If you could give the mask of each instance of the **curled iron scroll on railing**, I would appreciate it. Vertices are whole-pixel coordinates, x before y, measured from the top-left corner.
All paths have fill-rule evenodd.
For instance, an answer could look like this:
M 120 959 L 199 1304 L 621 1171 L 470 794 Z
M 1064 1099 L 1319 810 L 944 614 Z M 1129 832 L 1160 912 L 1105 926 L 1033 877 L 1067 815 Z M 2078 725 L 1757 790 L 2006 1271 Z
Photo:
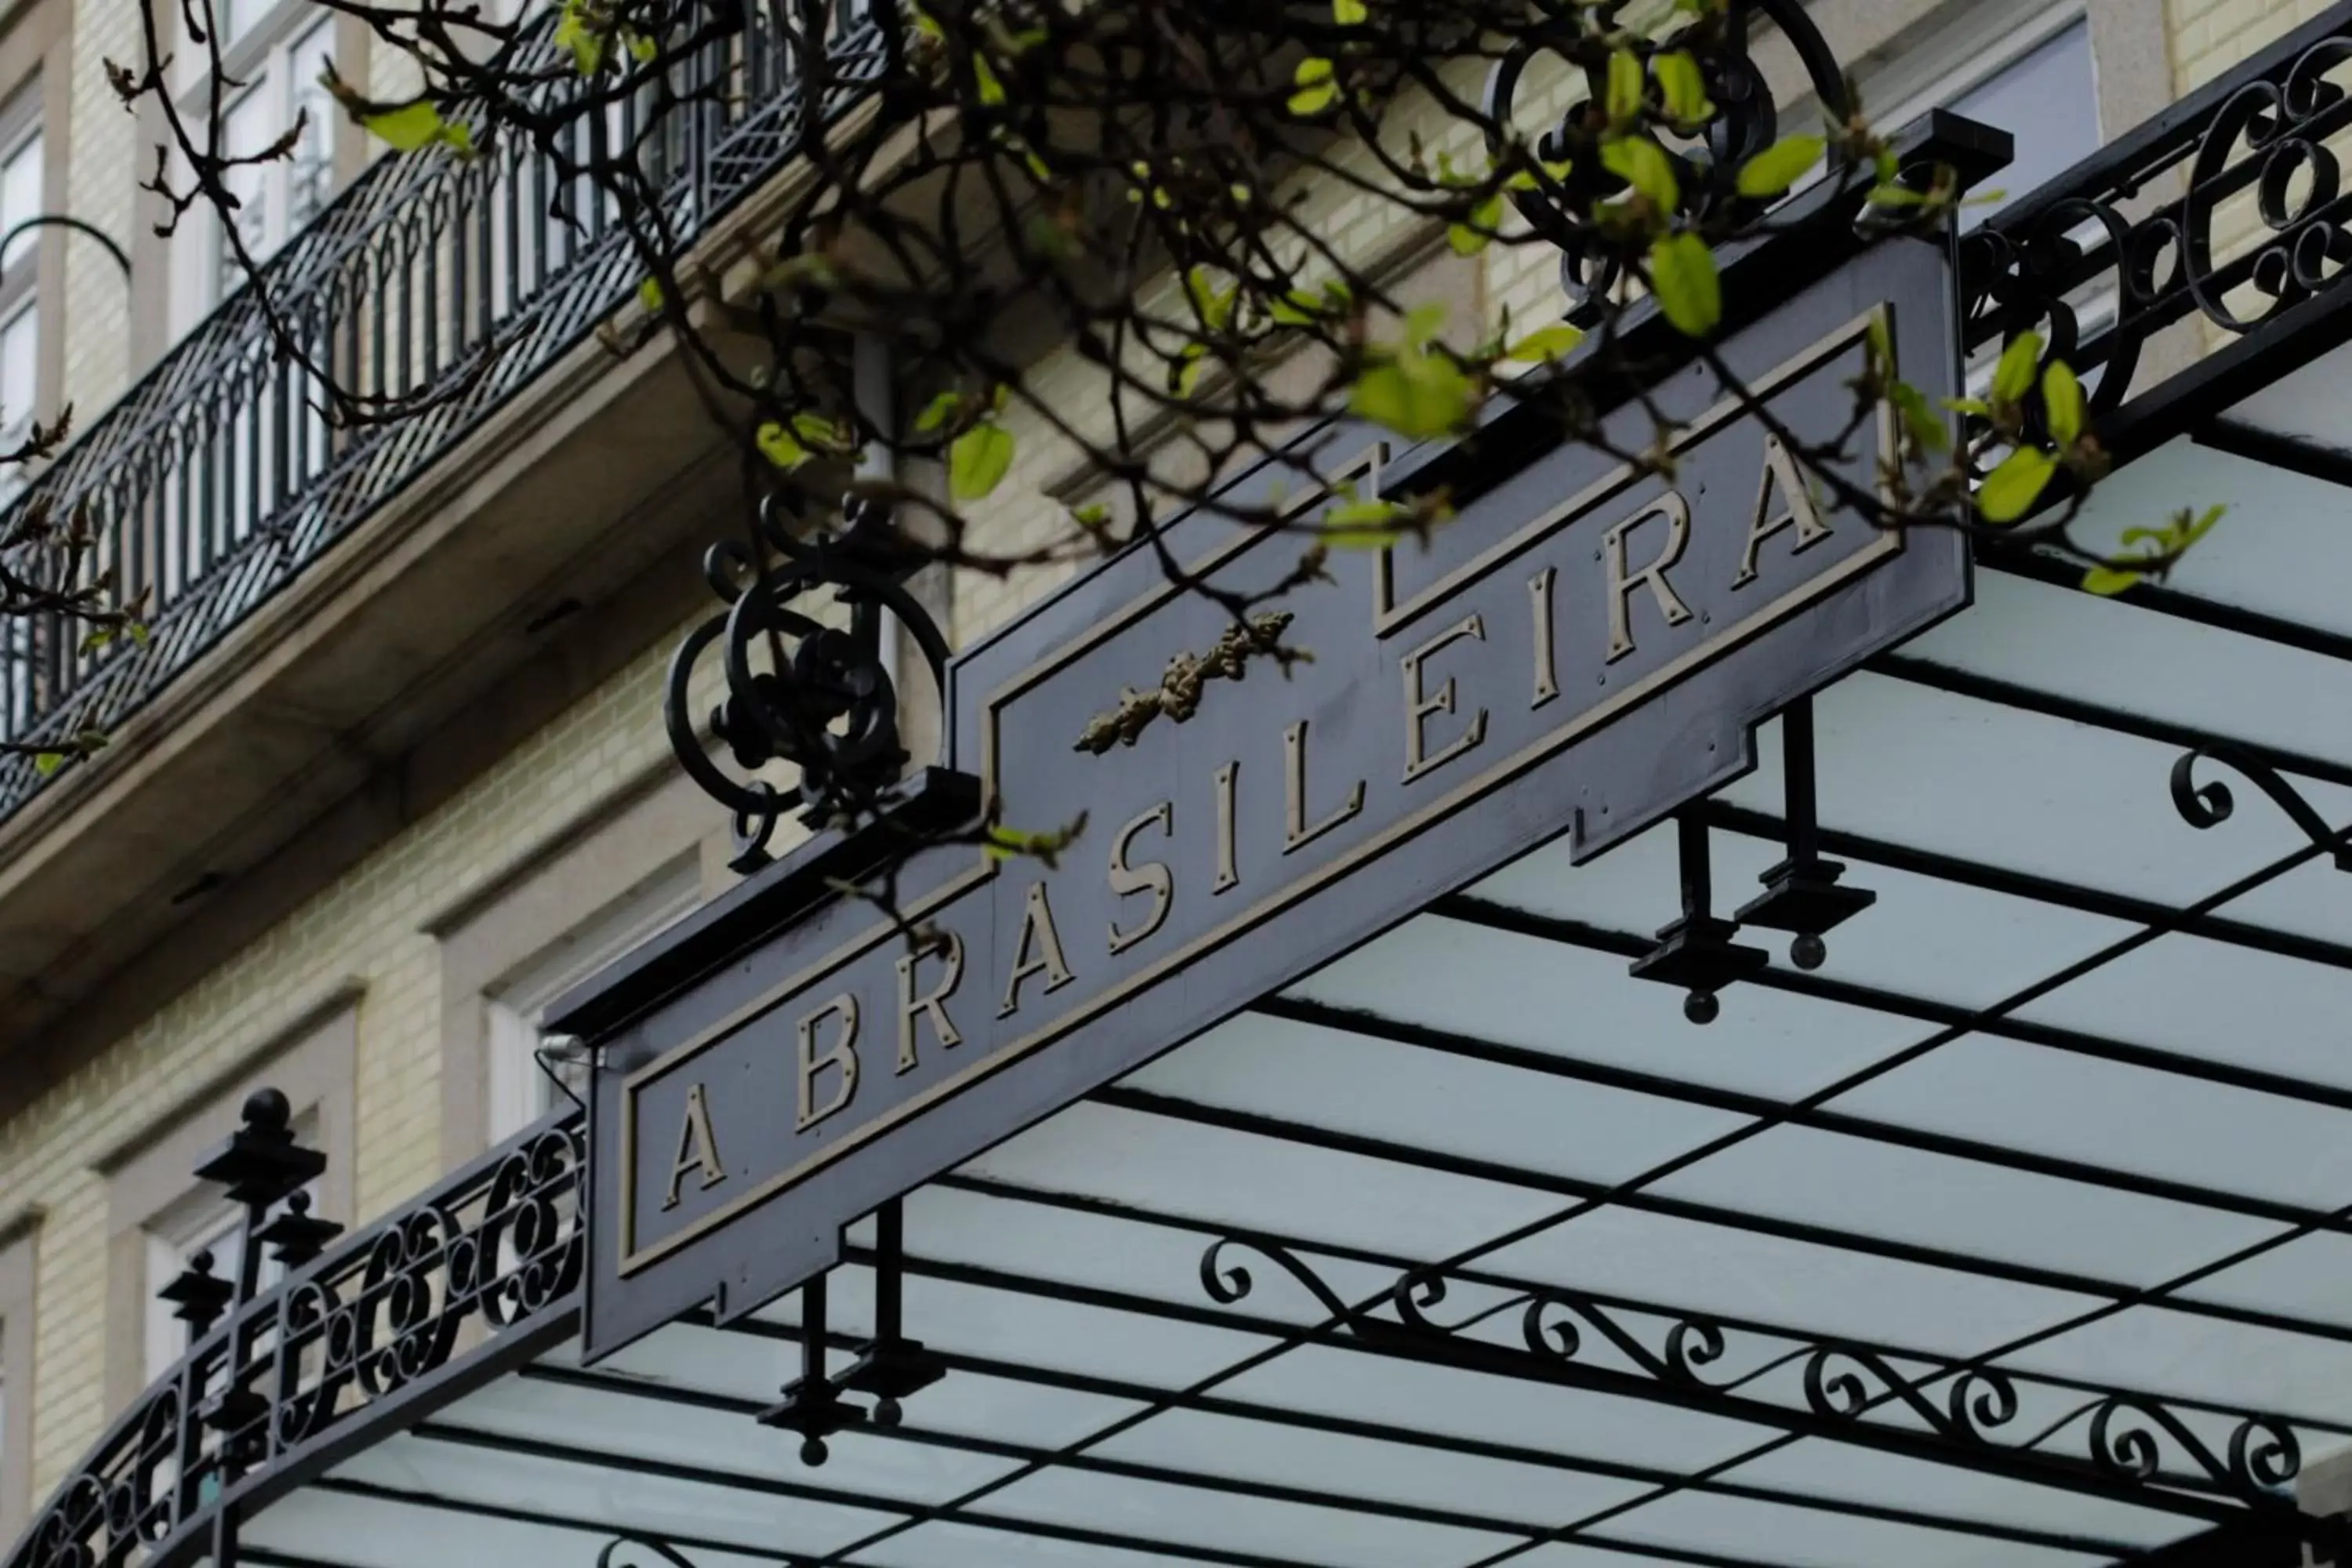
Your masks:
M 744 544 L 722 541 L 705 554 L 705 577 L 728 609 L 707 618 L 685 637 L 672 658 L 665 696 L 665 723 L 678 761 L 702 789 L 732 812 L 737 868 L 747 872 L 767 862 L 767 843 L 783 816 L 803 809 L 814 821 L 855 820 L 898 777 L 906 759 L 898 727 L 899 700 L 882 647 L 893 621 L 912 638 L 943 701 L 949 649 L 943 634 L 903 581 L 916 559 L 893 545 L 887 514 L 860 503 L 844 504 L 845 528 L 811 535 L 772 494 L 760 510 L 760 542 L 777 560 L 756 563 Z M 747 775 L 779 760 L 798 769 L 798 782 L 782 790 L 754 775 L 739 779 L 719 765 L 697 727 L 693 689 L 699 660 L 716 645 L 726 684 L 725 700 L 706 718 L 709 735 Z M 848 611 L 846 626 L 828 626 L 818 618 L 826 594 Z
M 1339 1332 L 1382 1350 L 1471 1370 L 1538 1378 L 1692 1408 L 1802 1435 L 1822 1436 L 2225 1521 L 2254 1509 L 2293 1511 L 2283 1491 L 2300 1470 L 2299 1441 L 2288 1422 L 2259 1412 L 2226 1415 L 2228 1436 L 2218 1447 L 2166 1402 L 2142 1394 L 2071 1391 L 2064 1405 L 2023 1429 L 2021 1385 L 2053 1392 L 2022 1373 L 1905 1352 L 1926 1370 L 1908 1371 L 1880 1351 L 1836 1341 L 1746 1331 L 1758 1353 L 1735 1372 L 1732 1335 L 1706 1315 L 1625 1314 L 1570 1289 L 1512 1291 L 1449 1322 L 1433 1316 L 1456 1284 L 1442 1272 L 1416 1268 L 1397 1278 L 1370 1307 L 1351 1306 L 1294 1250 L 1265 1239 L 1222 1237 L 1202 1252 L 1199 1279 L 1211 1300 L 1229 1306 L 1251 1298 L 1258 1283 L 1236 1253 L 1269 1260 L 1306 1290 Z M 1793 1374 L 1801 1393 L 1792 1401 L 1756 1392 L 1776 1374 Z M 1517 1343 L 1473 1331 L 1512 1314 L 1518 1317 Z
M 2125 136 L 1965 237 L 1960 253 L 1969 348 L 2037 329 L 2052 353 L 2084 373 L 2092 370 L 2092 408 L 2105 413 L 2123 402 L 2147 339 L 2170 323 L 2197 314 L 2231 334 L 2243 334 L 2342 280 L 2352 256 L 2352 195 L 2344 187 L 2338 153 L 2326 145 L 2352 127 L 2352 9 L 2339 5 L 2138 130 Z
M 240 1508 L 256 1483 L 289 1484 L 309 1451 L 385 1399 L 426 1384 L 454 1366 L 468 1323 L 494 1337 L 554 1338 L 568 1330 L 584 1262 L 584 1126 L 574 1112 L 535 1128 L 451 1177 L 420 1201 L 355 1235 L 196 1334 L 189 1352 L 122 1416 L 47 1503 L 5 1568 L 118 1568 L 134 1560 L 157 1568 L 191 1561 L 207 1547 L 206 1527 L 222 1508 Z
M 1759 22 L 1769 23 L 1796 51 L 1818 101 L 1843 121 L 1850 104 L 1844 72 L 1799 0 L 1733 0 L 1724 20 L 1696 25 L 1655 42 L 1634 37 L 1632 47 L 1645 55 L 1688 48 L 1697 61 L 1715 113 L 1697 135 L 1669 150 L 1683 205 L 1694 216 L 1708 216 L 1714 205 L 1729 205 L 1750 216 L 1769 205 L 1739 197 L 1724 174 L 1774 142 L 1778 122 L 1771 90 L 1748 50 L 1750 31 Z M 1566 163 L 1564 204 L 1539 189 L 1513 189 L 1509 197 L 1531 229 L 1559 249 L 1561 283 L 1573 313 L 1598 303 L 1621 281 L 1617 246 L 1595 244 L 1591 201 L 1623 189 L 1626 182 L 1608 172 L 1572 120 L 1563 120 L 1530 139 L 1535 156 L 1548 164 Z M 1546 57 L 1582 65 L 1596 103 L 1605 97 L 1605 61 L 1628 37 L 1617 20 L 1624 0 L 1601 4 L 1540 7 L 1531 13 L 1527 27 L 1489 72 L 1484 105 L 1490 126 L 1523 134 L 1516 112 L 1532 67 Z M 1506 151 L 1496 132 L 1489 132 L 1489 153 L 1500 159 Z M 1703 46 L 1719 26 L 1721 44 Z
M 2230 819 L 2235 811 L 2234 797 L 2225 784 L 2218 780 L 2200 785 L 2196 783 L 2196 765 L 2206 759 L 2228 767 L 2257 784 L 2317 849 L 2328 854 L 2337 870 L 2352 871 L 2352 837 L 2330 826 L 2279 771 L 2243 747 L 2216 742 L 2185 752 L 2176 762 L 2169 774 L 2169 793 L 2178 814 L 2193 827 L 2206 831 Z

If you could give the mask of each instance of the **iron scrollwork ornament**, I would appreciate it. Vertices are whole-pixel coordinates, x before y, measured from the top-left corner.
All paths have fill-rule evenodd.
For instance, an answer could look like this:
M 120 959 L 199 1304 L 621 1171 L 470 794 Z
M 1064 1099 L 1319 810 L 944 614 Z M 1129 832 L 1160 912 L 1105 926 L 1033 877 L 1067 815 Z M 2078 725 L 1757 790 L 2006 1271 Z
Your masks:
M 1517 133 L 1517 105 L 1532 67 L 1548 56 L 1580 69 L 1591 83 L 1591 97 L 1528 142 L 1528 149 L 1547 168 L 1565 167 L 1553 194 L 1540 186 L 1513 189 L 1509 197 L 1532 231 L 1560 250 L 1560 281 L 1573 315 L 1596 306 L 1621 282 L 1621 243 L 1601 236 L 1591 217 L 1594 203 L 1622 192 L 1626 182 L 1606 169 L 1598 153 L 1597 132 L 1585 123 L 1590 108 L 1605 100 L 1608 58 L 1619 47 L 1643 56 L 1687 50 L 1698 66 L 1714 114 L 1688 138 L 1675 138 L 1667 147 L 1685 216 L 1750 218 L 1769 204 L 1738 195 L 1733 176 L 1741 164 L 1773 143 L 1779 130 L 1771 89 L 1748 50 L 1750 30 L 1767 21 L 1791 45 L 1824 111 L 1843 122 L 1852 110 L 1845 78 L 1832 52 L 1798 0 L 1732 0 L 1724 12 L 1654 41 L 1621 27 L 1625 0 L 1604 0 L 1599 4 L 1545 4 L 1538 8 L 1489 74 L 1485 94 L 1490 155 L 1499 160 L 1512 153 L 1502 138 Z
M 2158 329 L 2197 314 L 2231 334 L 2245 334 L 2340 281 L 2352 258 L 2352 195 L 2344 191 L 2340 159 L 2328 144 L 2352 124 L 2345 77 L 2352 63 L 2352 38 L 2340 31 L 2298 46 L 2284 42 L 2247 67 L 2242 87 L 2192 119 L 2135 138 L 2128 157 L 2101 161 L 2049 185 L 1963 238 L 1960 261 L 1969 303 L 1966 336 L 1969 346 L 2038 330 L 2049 353 L 2081 370 L 2102 367 L 2088 382 L 2093 414 L 2115 410 L 2129 394 L 2143 346 Z M 2139 210 L 2150 192 L 2164 192 L 2168 179 L 2179 193 L 2149 211 Z
M 2301 1468 L 2298 1441 L 2289 1423 L 2264 1414 L 2198 1407 L 2202 1425 L 2228 1424 L 2228 1440 L 2218 1448 L 2172 1404 L 2138 1393 L 2035 1384 L 2048 1414 L 2028 1430 L 2020 1374 L 1912 1350 L 1898 1351 L 1748 1328 L 1738 1333 L 1710 1316 L 1662 1307 L 1624 1308 L 1557 1287 L 1517 1288 L 1479 1280 L 1471 1289 L 1500 1299 L 1445 1323 L 1430 1314 L 1459 1280 L 1430 1268 L 1409 1268 L 1365 1304 L 1350 1306 L 1297 1250 L 1266 1238 L 1227 1236 L 1212 1243 L 1200 1259 L 1200 1282 L 1212 1300 L 1232 1307 L 1252 1297 L 1258 1282 L 1237 1255 L 1250 1252 L 1278 1266 L 1325 1315 L 1323 1331 L 1371 1348 L 1476 1372 L 1525 1376 L 1697 1408 L 1798 1434 L 1824 1436 L 1939 1462 L 1958 1458 L 1976 1468 L 2129 1499 L 2162 1497 L 2179 1510 L 2225 1521 L 2252 1509 L 2293 1510 L 2286 1489 Z M 1517 1317 L 1518 1334 L 1494 1337 L 1472 1331 L 1488 1321 Z M 1794 1376 L 1795 1394 L 1766 1393 Z
M 2249 751 L 2225 743 L 2215 743 L 2187 752 L 2177 760 L 2169 775 L 2169 792 L 2177 812 L 2190 826 L 2208 830 L 2230 819 L 2235 809 L 2234 796 L 2225 783 L 2216 780 L 2200 785 L 2196 780 L 2197 763 L 2208 760 L 2233 770 L 2261 788 L 2309 840 L 2315 848 L 2329 855 L 2337 870 L 2352 871 L 2352 843 L 2344 833 L 2330 827 L 2303 795 L 2274 768 Z
M 898 726 L 898 696 L 882 650 L 892 620 L 914 640 L 941 693 L 948 652 L 944 636 L 904 583 L 919 558 L 892 537 L 887 511 L 855 500 L 843 508 L 844 527 L 831 533 L 803 531 L 777 496 L 761 504 L 758 536 L 765 560 L 737 541 L 720 542 L 705 554 L 705 575 L 715 595 L 730 606 L 691 630 L 672 658 L 665 702 L 666 727 L 680 763 L 701 788 L 732 813 L 738 871 L 750 871 L 768 862 L 767 845 L 779 821 L 797 809 L 814 824 L 855 820 L 898 779 L 907 760 Z M 745 775 L 781 761 L 798 770 L 798 782 L 783 790 L 757 776 L 740 777 L 720 766 L 696 726 L 691 689 L 698 662 L 716 645 L 726 684 L 726 698 L 706 717 L 709 738 Z M 820 619 L 825 592 L 848 611 L 845 626 Z

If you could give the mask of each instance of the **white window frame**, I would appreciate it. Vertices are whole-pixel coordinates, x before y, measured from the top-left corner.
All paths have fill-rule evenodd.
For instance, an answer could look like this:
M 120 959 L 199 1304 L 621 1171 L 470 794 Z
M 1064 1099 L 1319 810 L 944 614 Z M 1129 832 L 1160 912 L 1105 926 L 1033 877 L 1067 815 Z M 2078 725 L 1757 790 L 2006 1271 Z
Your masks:
M 5 396 L 10 389 L 0 380 L 0 453 L 20 447 L 41 408 L 43 348 L 40 333 L 40 264 L 45 231 L 37 227 L 18 237 L 14 255 L 0 270 L 0 335 L 24 321 L 34 331 L 30 382 L 18 397 Z M 46 165 L 47 141 L 42 114 L 43 83 L 37 75 L 0 107 L 0 171 L 30 151 L 42 184 L 32 213 L 18 214 L 0 203 L 0 234 L 29 216 L 50 210 Z M 0 500 L 20 489 L 27 470 L 14 465 L 0 470 Z
M 236 108 L 259 93 L 275 100 L 263 106 L 264 145 L 290 128 L 306 102 L 312 107 L 310 130 L 326 172 L 321 209 L 337 188 L 335 145 L 340 117 L 311 82 L 292 80 L 294 51 L 324 34 L 327 58 L 334 58 L 337 14 L 306 0 L 280 0 L 222 50 L 223 76 L 236 87 L 223 89 L 221 135 L 226 140 Z M 238 285 L 219 213 L 208 203 L 199 203 L 182 218 L 172 246 L 169 322 L 173 340 L 185 334 Z M 296 159 L 264 163 L 245 173 L 258 184 L 265 226 L 256 259 L 266 259 L 300 231 L 289 219 Z M 197 138 L 205 135 L 213 96 L 206 49 L 187 47 L 175 89 L 178 110 Z M 216 17 L 227 16 L 227 0 L 215 0 Z
M 554 1061 L 540 1054 L 548 1041 L 540 1023 L 547 1006 L 572 986 L 699 905 L 703 878 L 698 853 L 683 854 L 514 968 L 483 993 L 488 1142 L 499 1142 L 586 1091 L 585 1064 Z
M 29 1522 L 34 1498 L 31 1482 L 35 1363 L 37 1252 L 43 1215 L 39 1207 L 28 1206 L 0 1219 L 0 1542 L 18 1539 Z

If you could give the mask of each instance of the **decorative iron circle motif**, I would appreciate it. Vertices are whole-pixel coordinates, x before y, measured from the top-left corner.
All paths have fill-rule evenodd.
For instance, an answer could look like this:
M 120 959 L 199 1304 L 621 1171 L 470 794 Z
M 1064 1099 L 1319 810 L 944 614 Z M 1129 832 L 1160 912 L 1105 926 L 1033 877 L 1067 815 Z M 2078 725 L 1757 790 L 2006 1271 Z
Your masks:
M 1573 314 L 1605 296 L 1622 279 L 1619 252 L 1584 216 L 1591 203 L 1626 189 L 1626 181 L 1607 171 L 1574 120 L 1584 105 L 1605 97 L 1606 58 L 1612 47 L 1629 47 L 1644 58 L 1678 48 L 1691 50 L 1716 113 L 1694 136 L 1664 148 L 1675 170 L 1684 213 L 1696 219 L 1718 216 L 1718 208 L 1743 216 L 1760 213 L 1769 204 L 1737 196 L 1729 182 L 1717 176 L 1772 144 L 1779 130 L 1772 92 L 1747 48 L 1749 32 L 1759 20 L 1769 21 L 1792 46 L 1820 104 L 1842 121 L 1852 110 L 1847 84 L 1836 58 L 1798 0 L 1732 0 L 1721 21 L 1687 26 L 1659 41 L 1622 36 L 1616 22 L 1624 0 L 1546 5 L 1489 71 L 1484 97 L 1489 155 L 1499 160 L 1509 151 L 1502 138 L 1517 123 L 1517 103 L 1531 68 L 1547 55 L 1583 72 L 1591 95 L 1528 142 L 1538 161 L 1570 165 L 1560 184 L 1564 203 L 1542 189 L 1510 191 L 1509 199 L 1530 229 L 1559 250 L 1561 284 Z M 1709 26 L 1719 27 L 1729 47 L 1695 47 Z
M 489 1188 L 488 1212 L 469 1254 L 481 1310 L 491 1323 L 504 1327 L 528 1319 L 577 1287 L 583 1263 L 585 1237 L 576 1215 L 566 1214 L 557 1200 L 576 1191 L 585 1162 L 584 1145 L 576 1129 L 552 1129 L 511 1151 L 499 1163 Z
M 2327 143 L 2352 125 L 2352 100 L 2341 77 L 2352 77 L 2352 37 L 2321 38 L 2269 75 L 2248 81 L 2205 115 L 2196 133 L 2156 147 L 2129 165 L 2068 181 L 1965 236 L 1961 251 L 1969 344 L 2038 331 L 2050 352 L 2082 371 L 2098 371 L 2086 384 L 2094 413 L 2113 411 L 2127 395 L 2148 336 L 2180 317 L 2195 313 L 2231 334 L 2244 334 L 2339 281 L 2352 266 L 2352 205 L 2339 156 Z M 2181 183 L 2150 212 L 2142 207 L 2169 179 Z
M 760 542 L 772 562 L 732 540 L 714 543 L 705 554 L 705 575 L 715 595 L 730 606 L 690 630 L 671 660 L 665 700 L 665 726 L 684 770 L 733 815 L 739 869 L 765 863 L 765 843 L 782 816 L 802 807 L 821 818 L 848 816 L 896 781 L 907 759 L 898 724 L 898 693 L 881 655 L 887 622 L 896 622 L 920 649 L 942 701 L 949 649 L 934 621 L 902 583 L 914 559 L 890 534 L 887 510 L 852 501 L 843 506 L 840 531 L 809 537 L 774 495 L 761 509 Z M 701 658 L 715 647 L 727 687 L 724 699 L 707 717 L 709 744 L 698 733 L 691 689 Z M 712 755 L 714 745 L 742 775 L 774 763 L 788 763 L 799 771 L 799 783 L 785 790 L 762 779 L 738 776 Z M 828 625 L 811 611 L 822 611 L 821 595 L 849 608 L 848 626 Z

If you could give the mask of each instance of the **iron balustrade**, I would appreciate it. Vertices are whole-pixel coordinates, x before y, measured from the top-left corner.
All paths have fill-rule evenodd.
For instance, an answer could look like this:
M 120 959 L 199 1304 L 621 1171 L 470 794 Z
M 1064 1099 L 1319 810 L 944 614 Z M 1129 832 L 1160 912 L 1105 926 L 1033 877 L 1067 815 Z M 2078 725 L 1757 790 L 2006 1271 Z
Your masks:
M 11 515 L 45 504 L 53 519 L 87 515 L 100 538 L 89 570 L 109 573 L 123 595 L 147 595 L 146 637 L 85 647 L 69 624 L 21 618 L 0 634 L 0 739 L 68 752 L 77 734 L 115 729 L 635 295 L 642 271 L 613 198 L 575 171 L 594 153 L 627 148 L 642 160 L 674 236 L 687 242 L 789 161 L 807 123 L 801 63 L 782 33 L 757 22 L 703 46 L 677 66 L 678 98 L 656 116 L 645 97 L 569 116 L 554 155 L 511 135 L 467 161 L 436 153 L 380 160 L 263 265 L 260 294 L 249 284 L 230 297 L 8 503 Z M 885 33 L 861 4 L 828 1 L 824 124 L 853 104 L 886 58 Z M 610 86 L 580 77 L 553 41 L 552 10 L 513 45 L 544 112 Z M 271 331 L 272 308 L 290 338 L 361 398 L 406 398 L 414 413 L 330 427 L 315 378 Z M 32 755 L 0 757 L 0 818 L 18 811 L 50 778 Z

